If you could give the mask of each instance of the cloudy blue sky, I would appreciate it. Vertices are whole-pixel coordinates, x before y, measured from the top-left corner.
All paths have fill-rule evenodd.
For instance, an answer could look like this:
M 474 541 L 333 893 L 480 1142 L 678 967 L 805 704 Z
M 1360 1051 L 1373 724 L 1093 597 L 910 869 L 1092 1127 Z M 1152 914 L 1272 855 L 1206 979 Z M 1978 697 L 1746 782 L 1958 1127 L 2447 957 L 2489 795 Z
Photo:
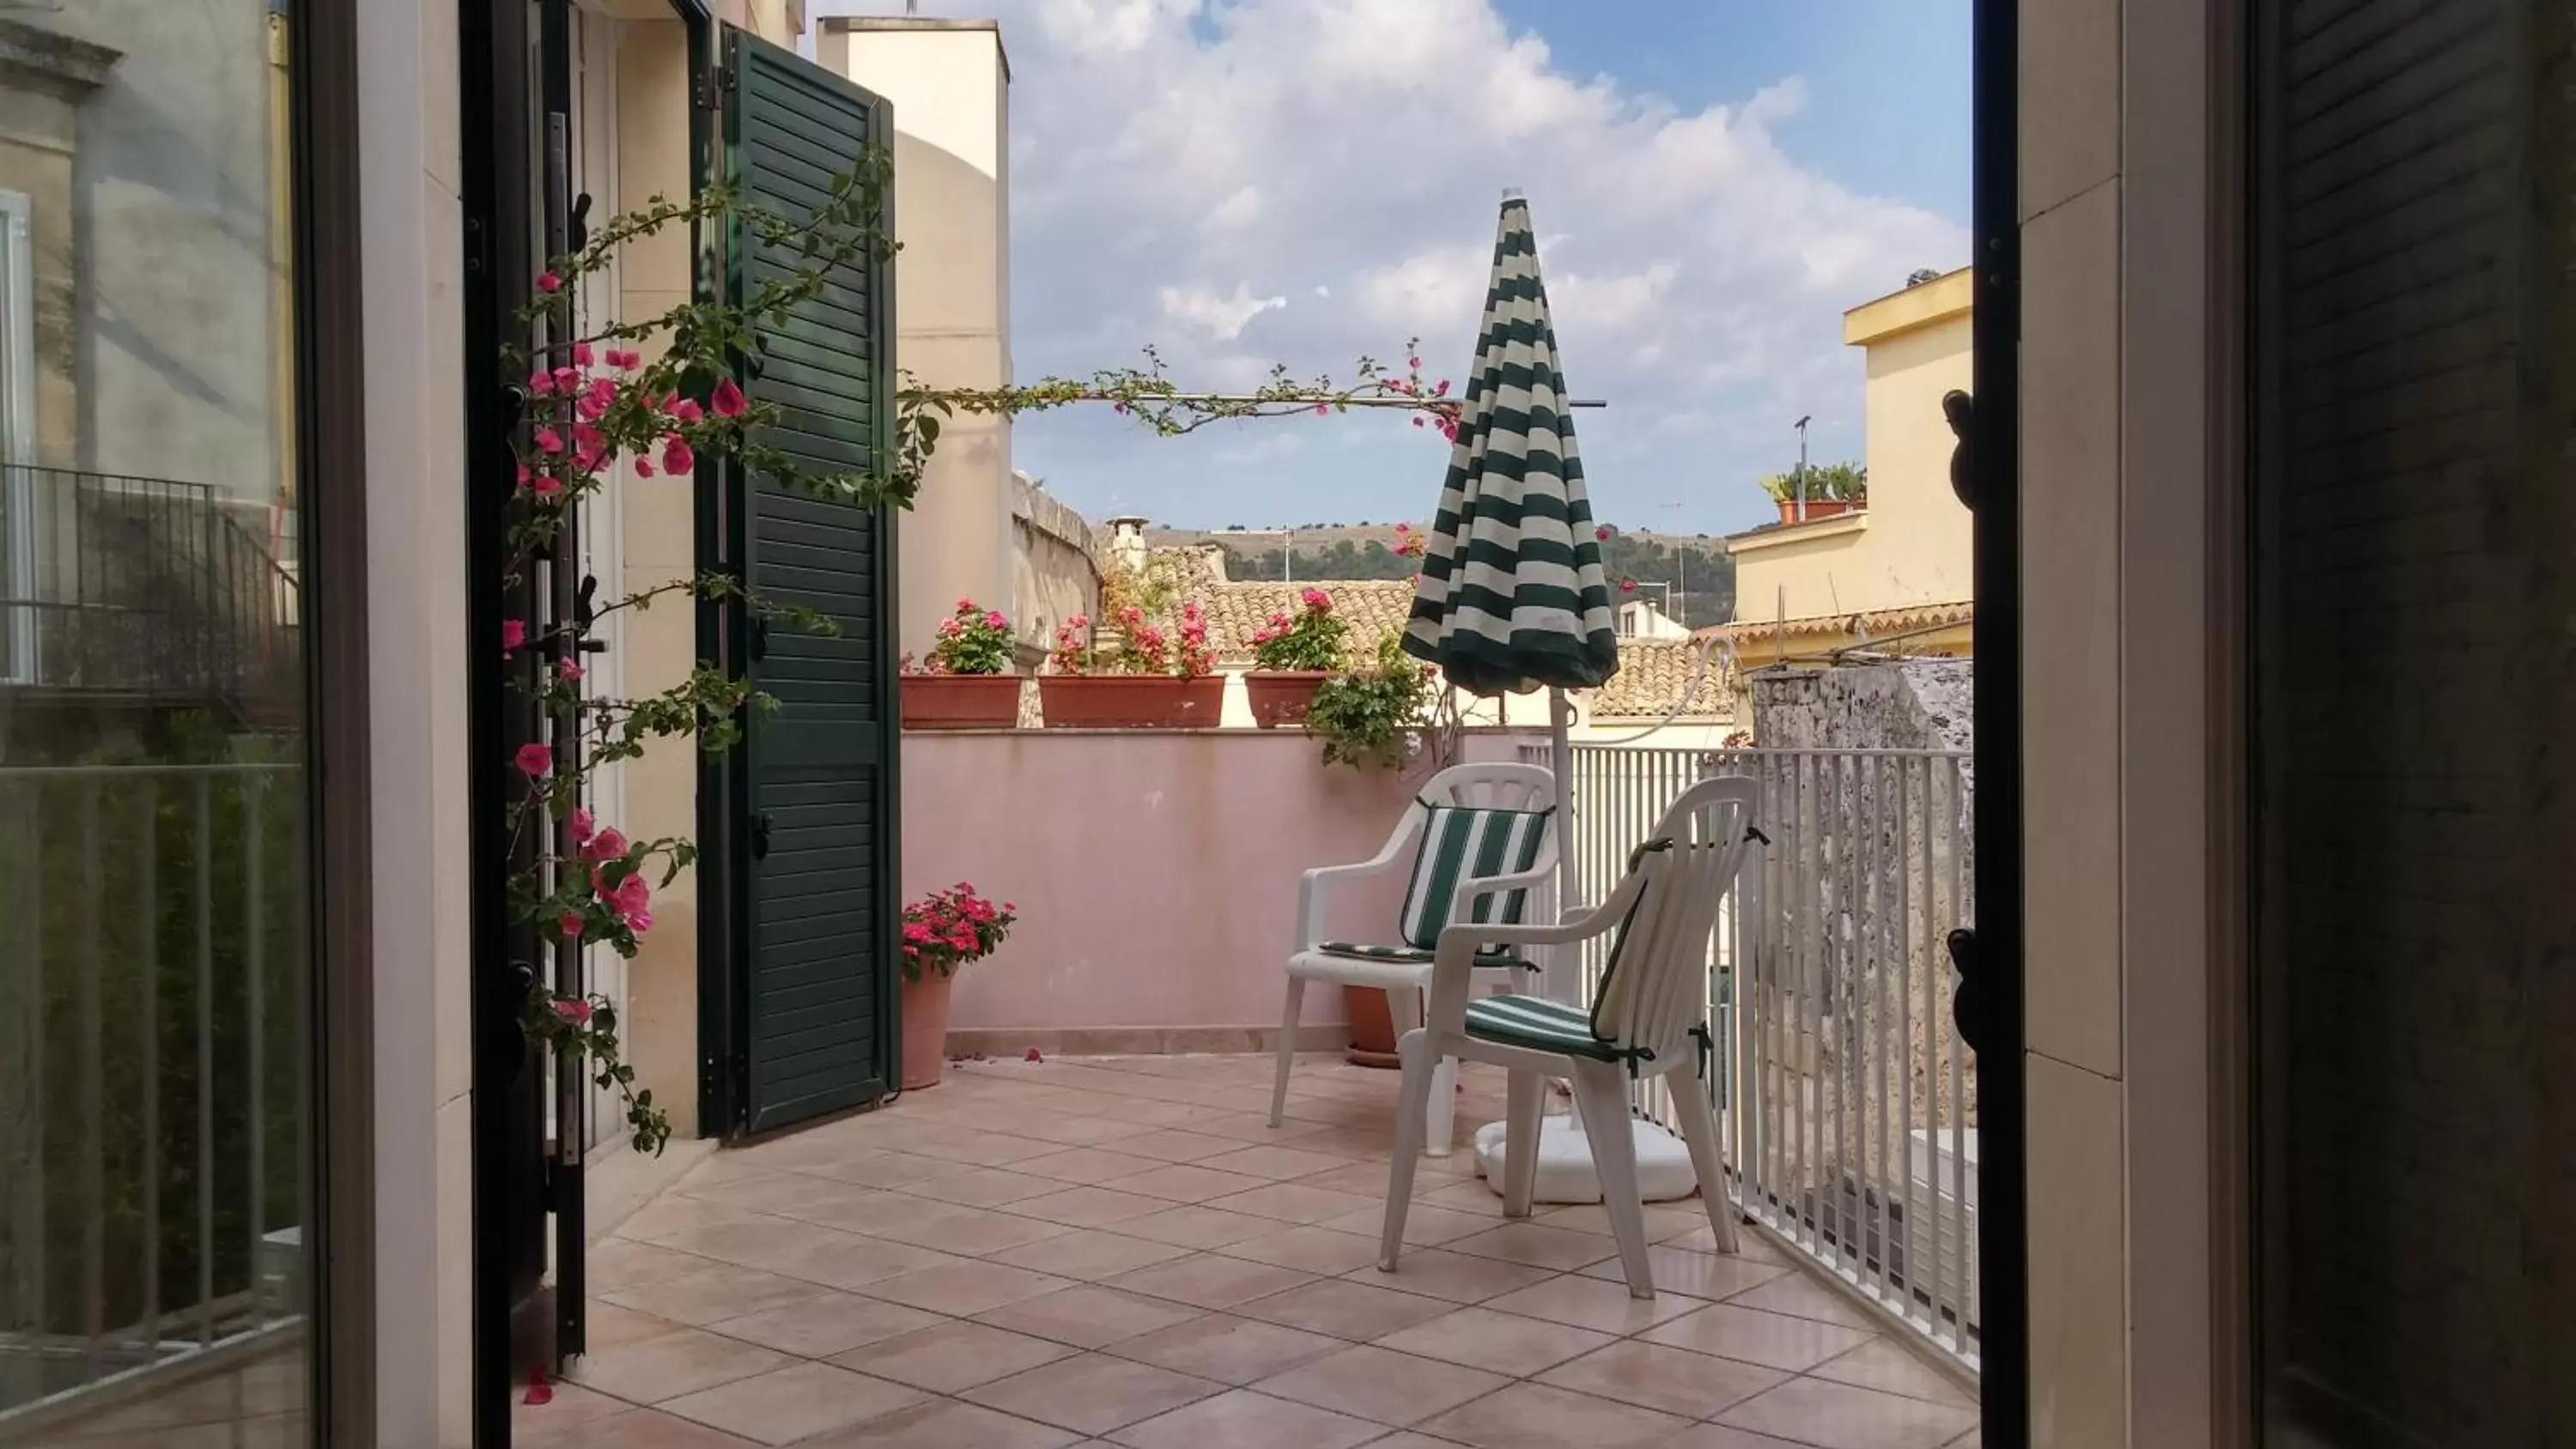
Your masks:
M 1570 391 L 1612 404 L 1578 419 L 1596 511 L 1627 526 L 1711 533 L 1749 525 L 1769 511 L 1752 479 L 1795 458 L 1794 419 L 1812 413 L 1814 457 L 1860 454 L 1860 356 L 1839 343 L 1842 310 L 1900 286 L 1909 271 L 1967 261 L 1969 0 L 922 0 L 923 16 L 999 16 L 1013 64 L 1013 353 L 1020 380 L 1126 364 L 1154 343 L 1181 384 L 1219 390 L 1256 383 L 1272 361 L 1345 377 L 1358 354 L 1392 357 L 1417 334 L 1430 375 L 1464 372 L 1505 185 L 1529 195 Z M 1126 511 L 1183 526 L 1308 524 L 1427 516 L 1445 463 L 1445 446 L 1390 413 L 1230 424 L 1173 442 L 1093 408 L 1021 422 L 1014 460 L 1091 517 Z M 815 13 L 901 13 L 901 0 L 815 0 Z

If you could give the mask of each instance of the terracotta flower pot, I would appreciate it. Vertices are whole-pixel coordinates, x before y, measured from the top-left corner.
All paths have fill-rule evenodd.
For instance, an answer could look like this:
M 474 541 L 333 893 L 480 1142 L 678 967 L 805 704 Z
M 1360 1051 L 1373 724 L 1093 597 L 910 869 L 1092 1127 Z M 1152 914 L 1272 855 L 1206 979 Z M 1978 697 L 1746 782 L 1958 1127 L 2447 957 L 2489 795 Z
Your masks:
M 1049 728 L 1141 728 L 1216 727 L 1221 721 L 1224 680 L 1216 675 L 1186 680 L 1166 675 L 1046 675 L 1039 678 L 1044 725 Z
M 1835 499 L 1810 498 L 1805 503 L 1806 517 L 1809 521 L 1842 515 L 1852 510 L 1853 504 L 1849 500 Z
M 901 984 L 901 1087 L 908 1092 L 938 1086 L 944 1073 L 946 1039 L 952 1004 L 954 976 L 927 969 L 918 980 L 906 979 Z
M 1007 729 L 1017 725 L 1022 681 L 1019 675 L 908 674 L 902 677 L 900 691 L 902 728 L 910 730 Z
M 1790 524 L 1799 521 L 1797 502 L 1793 499 L 1775 499 L 1779 514 L 1779 523 Z
M 1328 671 L 1253 671 L 1245 675 L 1247 697 L 1257 726 L 1266 730 L 1301 723 L 1307 716 L 1318 687 L 1332 676 Z
M 1400 1064 L 1389 996 L 1385 989 L 1346 985 L 1344 989 L 1346 1009 L 1350 1019 L 1352 1039 L 1345 1059 L 1355 1065 L 1379 1068 L 1397 1068 Z

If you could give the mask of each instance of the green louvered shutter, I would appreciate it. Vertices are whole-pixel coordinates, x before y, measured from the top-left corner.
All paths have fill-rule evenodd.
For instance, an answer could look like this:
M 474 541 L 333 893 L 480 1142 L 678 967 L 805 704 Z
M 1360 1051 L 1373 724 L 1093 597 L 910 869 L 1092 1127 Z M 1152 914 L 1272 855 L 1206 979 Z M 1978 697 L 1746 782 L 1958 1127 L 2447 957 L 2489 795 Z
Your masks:
M 756 1132 L 876 1100 L 893 1086 L 896 1055 L 897 686 L 888 645 L 894 610 L 892 521 L 888 509 L 853 507 L 760 482 L 735 504 L 745 576 L 755 594 L 820 611 L 839 622 L 838 637 L 750 626 L 742 636 L 749 672 L 780 708 L 752 725 L 745 749 L 744 829 L 736 899 L 742 902 L 739 1111 L 743 1128 Z M 761 439 L 819 475 L 869 469 L 891 419 L 890 273 L 884 261 L 839 267 L 821 294 L 758 326 L 762 352 L 743 366 L 744 390 L 784 412 Z M 888 103 L 786 51 L 733 31 L 728 34 L 726 128 L 732 174 L 750 202 L 791 217 L 811 214 L 869 144 L 892 145 Z M 773 254 L 736 228 L 728 261 L 728 281 L 738 299 L 806 264 L 800 256 Z

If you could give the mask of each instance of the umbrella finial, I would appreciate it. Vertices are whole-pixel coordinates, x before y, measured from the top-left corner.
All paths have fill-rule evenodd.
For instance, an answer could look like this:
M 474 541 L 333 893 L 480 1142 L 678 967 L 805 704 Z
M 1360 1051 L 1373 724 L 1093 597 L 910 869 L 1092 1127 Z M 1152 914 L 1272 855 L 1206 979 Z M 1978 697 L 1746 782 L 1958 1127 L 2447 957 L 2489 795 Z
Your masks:
M 1506 203 L 1518 200 L 1525 200 L 1525 194 L 1523 189 L 1516 186 L 1508 186 L 1502 189 L 1502 200 Z

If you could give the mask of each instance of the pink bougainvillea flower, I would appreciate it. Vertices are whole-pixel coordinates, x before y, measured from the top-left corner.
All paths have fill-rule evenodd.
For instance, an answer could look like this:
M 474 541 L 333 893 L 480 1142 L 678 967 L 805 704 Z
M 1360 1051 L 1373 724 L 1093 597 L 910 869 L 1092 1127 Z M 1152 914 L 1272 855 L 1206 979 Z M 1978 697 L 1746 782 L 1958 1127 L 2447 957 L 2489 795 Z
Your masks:
M 585 843 L 596 833 L 597 827 L 595 816 L 587 807 L 576 807 L 569 818 L 576 843 Z
M 1330 411 L 1330 406 L 1328 403 L 1318 402 L 1314 408 L 1314 412 L 1318 415 L 1328 415 Z
M 564 440 L 560 432 L 550 426 L 540 426 L 535 431 L 533 436 L 536 447 L 542 452 L 550 454 L 563 452 Z
M 1419 428 L 1424 426 L 1425 420 L 1419 416 L 1415 416 L 1411 421 L 1414 427 Z
M 590 367 L 594 361 L 594 352 L 591 344 L 585 341 L 573 343 L 570 353 L 575 366 Z
M 629 849 L 629 840 L 614 826 L 602 828 L 587 840 L 581 852 L 583 858 L 593 861 L 602 861 L 623 858 Z
M 931 929 L 926 923 L 919 921 L 908 921 L 903 928 L 903 936 L 910 943 L 927 943 L 931 938 Z
M 631 873 L 620 879 L 608 897 L 619 915 L 631 917 L 635 912 L 648 909 L 650 901 L 650 882 L 640 873 Z
M 1612 536 L 1613 530 L 1607 525 L 1597 526 L 1595 533 L 1596 539 L 1600 541 L 1608 541 Z
M 746 410 L 747 400 L 741 390 L 732 379 L 726 378 L 718 381 L 710 397 L 710 405 L 719 416 L 729 418 L 738 417 Z
M 1436 384 L 1434 391 L 1436 396 L 1446 396 L 1452 384 L 1448 379 L 1440 379 Z
M 555 391 L 568 396 L 574 393 L 581 385 L 581 375 L 578 369 L 568 366 L 562 366 L 555 369 L 552 376 Z
M 554 390 L 554 378 L 550 371 L 541 367 L 531 373 L 528 383 L 530 391 L 537 396 L 549 396 Z
M 520 747 L 515 753 L 514 763 L 521 772 L 532 779 L 543 777 L 553 771 L 554 757 L 552 750 L 544 744 L 531 742 Z
M 1318 613 L 1327 613 L 1331 610 L 1333 602 L 1329 594 L 1318 588 L 1308 588 L 1301 594 L 1301 600 L 1308 610 Z
M 583 678 L 586 671 L 576 660 L 566 659 L 559 666 L 560 677 L 567 682 L 577 682 Z
M 573 429 L 574 457 L 577 464 L 584 472 L 596 472 L 607 458 L 606 440 L 599 429 L 587 423 L 576 423 Z
M 560 276 L 551 269 L 541 273 L 536 280 L 536 285 L 541 291 L 552 293 L 561 289 L 563 282 Z
M 959 598 L 954 607 L 953 612 L 961 615 L 974 613 L 977 606 L 971 598 Z
M 650 908 L 639 908 L 627 914 L 626 923 L 630 931 L 639 935 L 651 929 L 654 922 L 654 916 Z
M 637 476 L 641 478 L 652 478 L 656 474 L 650 459 L 639 457 L 634 460 L 634 466 Z
M 539 475 L 532 484 L 532 490 L 539 498 L 550 499 L 561 493 L 564 487 L 561 480 L 552 475 Z
M 586 928 L 586 923 L 583 915 L 577 912 L 566 912 L 560 917 L 559 926 L 562 935 L 568 939 L 577 939 L 583 935 Z
M 1619 584 L 1619 588 L 1622 593 L 1634 593 L 1638 586 L 1634 578 L 1623 578 Z
M 1007 628 L 1007 621 L 1004 615 L 999 611 L 987 611 L 983 621 L 987 627 L 998 630 Z
M 575 1025 L 587 1025 L 594 1015 L 591 1003 L 585 1000 L 570 998 L 558 998 L 553 1003 L 554 1012 L 563 1020 Z M 567 918 L 578 922 L 578 915 Z M 573 930 L 566 934 L 576 934 Z
M 532 469 L 526 462 L 522 461 L 517 464 L 517 484 L 521 489 L 525 489 L 531 484 L 533 477 Z
M 703 410 L 695 400 L 683 397 L 671 402 L 666 410 L 671 417 L 679 421 L 695 423 L 703 420 Z
M 661 459 L 664 472 L 676 476 L 690 472 L 694 466 L 694 454 L 688 443 L 677 435 L 670 435 L 664 439 Z
M 505 651 L 515 651 L 524 645 L 526 637 L 526 626 L 523 620 L 511 618 L 502 621 L 502 635 Z
M 1409 367 L 1418 371 L 1423 365 L 1422 358 L 1415 356 L 1408 359 Z
M 583 391 L 576 405 L 577 410 L 585 420 L 596 421 L 605 415 L 615 400 L 618 385 L 613 378 L 601 377 L 593 379 Z

